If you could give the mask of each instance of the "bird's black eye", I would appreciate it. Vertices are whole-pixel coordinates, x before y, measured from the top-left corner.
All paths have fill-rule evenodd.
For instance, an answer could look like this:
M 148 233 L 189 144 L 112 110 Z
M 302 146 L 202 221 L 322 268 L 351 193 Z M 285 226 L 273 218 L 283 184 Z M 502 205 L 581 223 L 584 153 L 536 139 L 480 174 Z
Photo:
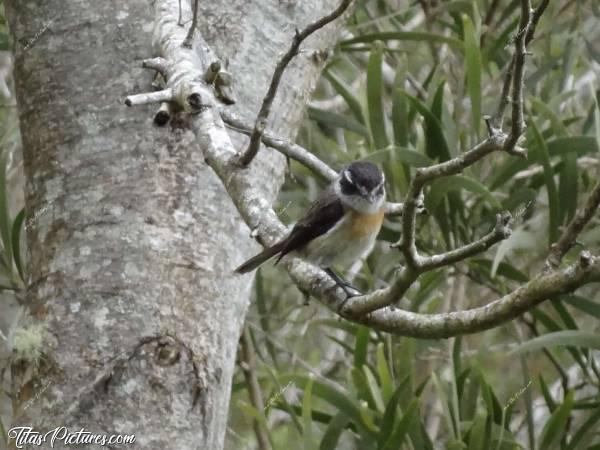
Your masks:
M 345 195 L 355 195 L 359 192 L 358 191 L 357 187 L 345 177 L 342 177 L 340 181 L 341 192 Z

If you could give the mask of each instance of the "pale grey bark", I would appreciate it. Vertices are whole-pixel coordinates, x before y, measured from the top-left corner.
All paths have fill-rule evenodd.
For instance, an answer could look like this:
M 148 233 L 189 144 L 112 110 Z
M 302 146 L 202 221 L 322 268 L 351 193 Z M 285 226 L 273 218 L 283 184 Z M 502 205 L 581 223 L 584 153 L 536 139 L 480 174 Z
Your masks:
M 79 0 L 53 0 L 34 2 L 8 1 L 7 14 L 16 45 L 15 75 L 25 160 L 27 217 L 36 219 L 27 230 L 29 270 L 27 300 L 34 318 L 47 324 L 43 358 L 36 371 L 22 363 L 13 365 L 14 425 L 31 426 L 40 432 L 64 425 L 75 431 L 84 426 L 90 432 L 136 434 L 136 447 L 147 449 L 220 449 L 223 445 L 235 353 L 248 302 L 251 278 L 234 276 L 232 268 L 257 248 L 216 175 L 207 167 L 185 119 L 159 130 L 152 125 L 154 106 L 127 109 L 122 102 L 127 94 L 149 91 L 152 75 L 140 67 L 141 60 L 154 56 L 150 45 L 155 16 L 152 4 L 139 0 L 124 2 L 86 2 Z M 337 1 L 305 0 L 300 2 L 226 0 L 201 3 L 201 33 L 235 77 L 237 103 L 231 110 L 251 122 L 262 99 L 278 55 L 287 48 L 294 30 L 332 10 Z M 270 116 L 270 128 L 285 138 L 292 138 L 322 65 L 301 52 L 285 74 Z M 274 201 L 286 165 L 283 156 L 264 149 L 253 163 L 247 179 L 268 202 Z M 304 48 L 323 49 L 333 44 L 337 26 L 329 26 L 307 41 Z M 243 140 L 234 134 L 236 148 L 242 148 Z

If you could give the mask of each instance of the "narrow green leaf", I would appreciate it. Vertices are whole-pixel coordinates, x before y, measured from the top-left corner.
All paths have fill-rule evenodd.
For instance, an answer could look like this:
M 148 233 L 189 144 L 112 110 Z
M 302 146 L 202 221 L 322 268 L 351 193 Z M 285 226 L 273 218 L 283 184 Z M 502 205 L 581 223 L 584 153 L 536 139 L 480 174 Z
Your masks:
M 541 135 L 534 119 L 532 118 L 530 122 L 532 126 L 533 135 L 537 144 L 537 149 L 538 161 L 543 167 L 546 186 L 549 203 L 550 214 L 549 227 L 549 245 L 557 241 L 558 236 L 558 228 L 560 224 L 560 217 L 558 197 L 556 186 L 554 180 L 554 174 L 550 162 L 548 148 L 545 141 Z
M 574 216 L 577 210 L 578 184 L 579 177 L 577 163 L 577 157 L 574 153 L 570 152 L 563 155 L 563 165 L 560 171 L 558 196 L 560 201 L 560 222 L 563 223 L 569 222 Z
M 11 222 L 7 199 L 6 170 L 6 160 L 3 154 L 0 158 L 0 234 L 4 248 L 5 260 L 6 261 L 8 270 L 12 272 L 12 265 L 13 257 L 11 237 Z
M 363 43 L 368 43 L 378 41 L 400 40 L 401 41 L 427 41 L 447 44 L 459 50 L 463 48 L 463 44 L 460 40 L 453 38 L 426 32 L 382 32 L 378 33 L 367 34 L 342 41 L 339 43 L 343 48 L 354 44 Z
M 12 239 L 12 245 L 13 255 L 16 267 L 20 277 L 23 281 L 25 280 L 23 270 L 20 248 L 20 239 L 22 226 L 25 216 L 25 210 L 21 209 L 15 218 L 13 223 L 11 235 Z
M 366 378 L 368 389 L 369 387 L 370 394 L 375 404 L 377 411 L 383 413 L 385 409 L 382 393 L 380 388 L 372 372 L 365 364 L 362 368 L 364 374 Z
M 312 393 L 325 401 L 343 413 L 366 432 L 374 432 L 375 430 L 363 421 L 362 415 L 360 410 L 356 405 L 354 399 L 350 397 L 347 393 L 340 391 L 336 388 L 318 380 L 313 380 Z M 304 388 L 308 382 L 309 377 L 300 375 L 286 375 L 281 377 L 283 385 L 290 381 L 295 384 L 300 388 Z
M 563 297 L 563 300 L 570 305 L 596 318 L 596 319 L 600 319 L 600 304 L 579 296 L 572 295 L 572 296 Z
M 570 136 L 568 137 L 556 138 L 547 142 L 547 148 L 550 156 L 558 156 L 566 152 L 573 152 L 577 154 L 577 156 L 583 156 L 587 154 L 600 151 L 600 145 L 593 136 Z
M 445 82 L 443 79 L 438 85 L 434 93 L 431 103 L 431 110 L 432 114 L 436 117 L 440 124 L 443 124 L 443 112 L 444 92 Z
M 567 330 L 563 331 L 559 331 L 542 335 L 521 344 L 510 352 L 512 354 L 519 354 L 525 352 L 530 352 L 539 350 L 546 347 L 563 346 L 572 346 L 595 349 L 600 349 L 600 334 L 593 333 L 577 330 Z
M 317 122 L 336 128 L 343 128 L 358 134 L 366 139 L 370 138 L 369 132 L 366 127 L 352 119 L 351 119 L 340 114 L 309 106 L 308 110 L 309 118 Z
M 561 318 L 566 327 L 570 329 L 578 329 L 578 327 L 575 320 L 568 311 L 565 307 L 560 298 L 556 298 L 551 300 L 551 304 Z
M 586 420 L 573 435 L 573 436 L 565 450 L 576 450 L 580 448 L 578 445 L 583 438 L 591 431 L 596 431 L 600 428 L 597 424 L 600 420 L 600 408 L 597 408 L 595 412 L 589 416 Z
M 407 147 L 409 144 L 409 135 L 410 133 L 408 115 L 408 106 L 406 97 L 402 93 L 405 80 L 405 72 L 400 68 L 398 68 L 395 76 L 394 89 L 392 95 L 392 120 L 394 135 L 394 141 L 397 146 L 402 147 Z
M 366 125 L 361 104 L 357 97 L 352 93 L 351 89 L 342 79 L 337 77 L 331 70 L 326 70 L 324 73 L 325 78 L 329 81 L 336 92 L 343 97 L 357 121 L 363 125 Z
M 525 274 L 510 264 L 501 262 L 496 269 L 496 275 L 499 275 L 521 283 L 525 283 L 529 281 L 529 277 Z M 492 269 L 492 261 L 488 259 L 480 258 L 473 258 L 468 261 L 469 265 L 475 266 L 475 267 L 479 266 L 489 275 Z
M 594 100 L 595 107 L 594 110 L 594 122 L 595 134 L 596 144 L 599 149 L 600 147 L 600 106 L 596 93 L 591 88 L 592 92 L 592 97 Z
M 383 48 L 381 42 L 374 42 L 369 59 L 367 69 L 367 99 L 369 122 L 373 142 L 376 150 L 388 147 L 389 142 L 385 125 L 386 122 L 383 107 L 383 91 L 382 64 Z
M 478 415 L 474 421 L 470 433 L 468 447 L 469 450 L 487 450 L 491 448 L 491 441 L 492 421 L 490 415 Z
M 535 97 L 534 96 L 531 100 L 532 105 L 536 111 L 547 118 L 550 122 L 552 126 L 552 130 L 554 134 L 558 137 L 565 137 L 569 136 L 569 132 L 559 117 L 555 114 L 553 110 L 549 107 L 541 100 Z
M 481 388 L 481 393 L 486 407 L 487 413 L 492 418 L 494 423 L 498 425 L 502 425 L 503 413 L 503 409 L 500 404 L 494 392 L 490 385 L 486 381 L 482 371 L 478 371 L 479 381 Z
M 479 45 L 479 39 L 472 21 L 466 14 L 462 16 L 464 36 L 465 62 L 465 69 L 467 90 L 471 101 L 471 115 L 473 128 L 479 137 L 481 121 L 481 80 L 482 60 Z
M 551 448 L 552 444 L 562 436 L 566 430 L 566 425 L 573 407 L 574 401 L 574 391 L 569 391 L 562 405 L 559 406 L 553 413 L 544 426 L 544 427 L 540 436 L 539 445 L 539 450 L 546 450 Z
M 503 207 L 501 204 L 487 188 L 487 187 L 478 181 L 465 175 L 453 175 L 455 176 L 446 177 L 436 180 L 432 185 L 432 189 L 429 196 L 426 199 L 426 207 L 432 211 L 436 209 L 442 199 L 439 195 L 445 195 L 450 192 L 463 189 L 473 193 L 482 195 L 485 199 L 494 209 L 499 210 Z
M 409 404 L 402 417 L 394 429 L 388 440 L 382 448 L 382 450 L 395 450 L 400 448 L 407 435 L 410 430 L 418 412 L 418 401 L 415 397 Z
M 324 434 L 319 447 L 319 450 L 329 450 L 338 448 L 338 442 L 341 435 L 344 430 L 347 426 L 350 420 L 347 416 L 342 413 L 338 413 L 330 422 Z
M 238 408 L 240 408 L 244 413 L 246 415 L 250 418 L 259 422 L 266 430 L 267 424 L 264 415 L 253 406 L 247 403 L 240 400 L 237 404 Z
M 308 380 L 304 388 L 303 393 L 302 411 L 303 427 L 303 434 L 304 450 L 312 450 L 312 403 L 312 395 L 313 377 L 308 377 Z
M 375 410 L 376 408 L 375 401 L 369 388 L 368 381 L 365 375 L 361 369 L 357 367 L 353 367 L 350 372 L 353 384 L 356 392 L 356 397 L 361 401 L 365 401 L 369 408 Z
M 381 383 L 381 388 L 383 397 L 386 402 L 388 402 L 393 394 L 394 389 L 391 375 L 389 370 L 387 361 L 385 355 L 385 349 L 383 343 L 379 343 L 377 346 L 376 357 L 376 362 L 378 375 Z
M 392 94 L 392 122 L 394 143 L 397 148 L 404 148 L 408 147 L 410 134 L 409 127 L 409 120 L 408 101 L 400 92 L 404 85 L 405 78 L 404 59 L 402 59 L 395 74 L 394 87 Z M 392 165 L 391 170 L 392 178 L 390 182 L 397 187 L 402 195 L 406 193 L 409 179 L 411 175 L 409 165 L 399 157 L 399 155 L 395 150 L 391 157 Z M 400 164 L 396 163 L 400 160 Z
M 366 359 L 368 347 L 369 340 L 370 328 L 361 325 L 357 328 L 355 337 L 354 360 L 354 367 L 359 369 L 366 364 Z
M 392 432 L 394 427 L 396 417 L 397 409 L 403 396 L 407 396 L 407 388 L 409 385 L 410 380 L 407 375 L 395 390 L 387 403 L 380 426 L 380 431 L 378 435 L 378 450 L 381 450 L 384 446 Z
M 403 95 L 411 102 L 414 107 L 423 117 L 425 122 L 426 144 L 426 154 L 432 159 L 437 159 L 440 161 L 445 161 L 451 158 L 450 151 L 444 135 L 441 122 L 438 119 L 426 105 L 418 99 L 405 92 L 402 91 Z
M 556 403 L 549 389 L 545 380 L 541 374 L 539 374 L 539 378 L 540 388 L 548 409 L 552 413 L 556 408 Z
M 435 389 L 438 398 L 443 407 L 443 415 L 446 421 L 448 434 L 455 440 L 459 439 L 459 430 L 457 427 L 457 423 L 458 419 L 453 412 L 452 406 L 447 394 L 447 384 L 446 389 L 439 379 L 434 371 L 431 376 Z
M 434 161 L 425 155 L 415 150 L 409 148 L 405 148 L 395 147 L 393 150 L 394 155 L 397 159 L 410 166 L 415 167 L 426 167 L 430 165 L 434 164 Z

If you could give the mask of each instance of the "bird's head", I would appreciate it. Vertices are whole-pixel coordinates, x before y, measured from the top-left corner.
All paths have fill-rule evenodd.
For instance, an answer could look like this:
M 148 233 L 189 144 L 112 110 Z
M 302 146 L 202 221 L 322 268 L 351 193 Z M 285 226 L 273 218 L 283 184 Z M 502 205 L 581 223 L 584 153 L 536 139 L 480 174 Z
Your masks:
M 363 161 L 357 161 L 351 163 L 341 171 L 336 181 L 335 188 L 337 194 L 345 205 L 363 214 L 373 214 L 380 210 L 385 200 L 385 187 L 384 189 L 385 178 L 383 173 L 378 167 L 371 163 Z

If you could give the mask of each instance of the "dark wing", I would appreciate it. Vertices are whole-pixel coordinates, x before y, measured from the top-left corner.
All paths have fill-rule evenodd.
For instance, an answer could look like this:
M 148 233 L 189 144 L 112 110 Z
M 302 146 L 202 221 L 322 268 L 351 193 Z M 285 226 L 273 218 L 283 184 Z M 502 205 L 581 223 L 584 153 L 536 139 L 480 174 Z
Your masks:
M 317 237 L 325 233 L 333 227 L 344 215 L 344 208 L 332 186 L 323 191 L 315 201 L 310 206 L 302 218 L 296 224 L 288 236 L 281 242 L 282 248 L 276 262 L 288 253 L 301 248 Z

